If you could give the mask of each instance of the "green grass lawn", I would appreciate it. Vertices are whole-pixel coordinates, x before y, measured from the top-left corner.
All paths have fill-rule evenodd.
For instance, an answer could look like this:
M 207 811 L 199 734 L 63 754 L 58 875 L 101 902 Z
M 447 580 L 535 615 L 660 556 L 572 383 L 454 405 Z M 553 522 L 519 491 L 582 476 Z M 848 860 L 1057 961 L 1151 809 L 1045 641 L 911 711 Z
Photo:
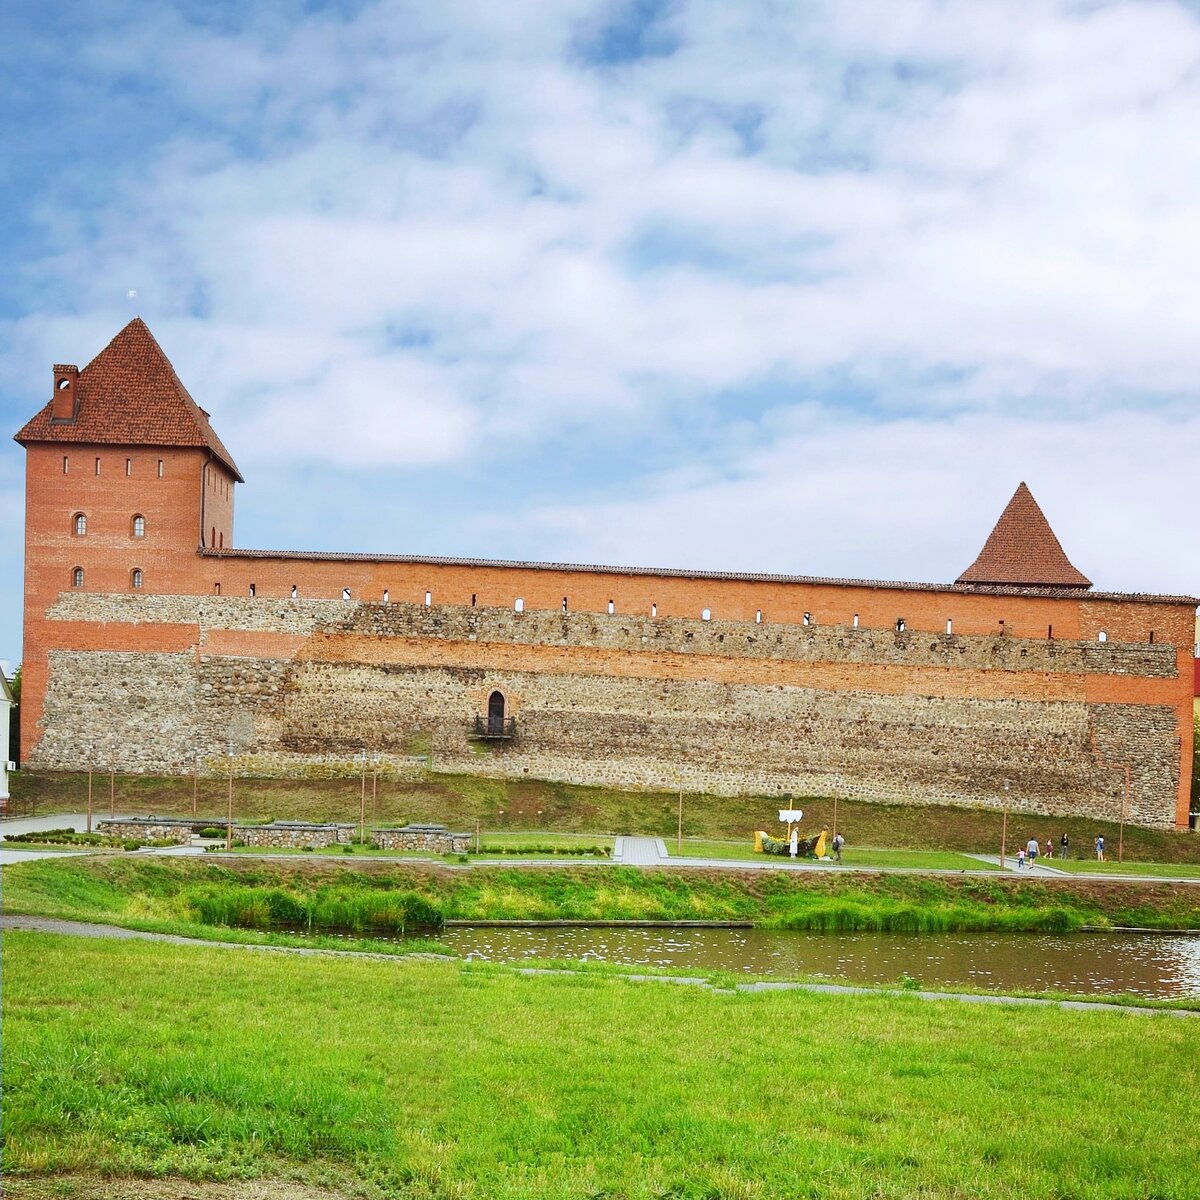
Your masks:
M 1099 862 L 1085 859 L 1051 860 L 1039 859 L 1040 865 L 1066 871 L 1071 874 L 1094 874 L 1098 875 L 1194 878 L 1200 879 L 1200 865 L 1183 863 L 1170 864 L 1133 861 L 1127 857 L 1123 863 L 1112 861 Z
M 905 867 L 913 869 L 969 870 L 987 870 L 986 865 L 966 855 L 950 851 L 921 850 L 896 850 L 847 847 L 843 854 L 844 863 L 848 865 L 874 867 Z M 668 854 L 686 857 L 723 859 L 733 861 L 772 861 L 763 854 L 754 852 L 752 841 L 745 842 L 699 839 L 684 839 L 680 848 L 675 839 L 666 839 Z
M 6 844 L 0 843 L 0 848 L 9 851 L 19 852 L 24 851 L 35 851 L 39 853 L 96 854 L 125 853 L 118 847 L 92 847 L 30 842 L 23 842 L 15 844 Z
M 574 1200 L 582 1197 L 871 1200 L 1133 1200 L 1195 1197 L 1194 1112 L 1183 1099 L 1200 1089 L 1200 1021 L 921 1001 L 908 996 L 731 995 L 597 974 L 526 978 L 509 969 L 438 963 L 293 959 L 209 948 L 95 942 L 12 932 L 3 941 L 5 1176 L 83 1172 L 212 1178 L 290 1178 L 342 1186 L 348 1194 L 410 1200 Z
M 543 829 L 528 831 L 516 831 L 484 830 L 481 835 L 483 846 L 492 845 L 523 847 L 535 844 L 567 849 L 574 848 L 581 845 L 589 847 L 596 846 L 612 850 L 615 839 L 609 835 L 580 832 L 566 832 Z

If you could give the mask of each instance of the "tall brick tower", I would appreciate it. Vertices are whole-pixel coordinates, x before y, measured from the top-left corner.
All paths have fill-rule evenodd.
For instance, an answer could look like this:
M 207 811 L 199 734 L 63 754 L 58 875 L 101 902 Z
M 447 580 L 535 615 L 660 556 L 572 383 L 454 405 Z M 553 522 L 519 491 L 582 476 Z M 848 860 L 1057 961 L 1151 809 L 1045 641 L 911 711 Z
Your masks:
M 235 484 L 243 480 L 238 468 L 143 321 L 136 317 L 82 370 L 73 365 L 54 365 L 52 399 L 14 437 L 27 450 L 24 642 L 22 673 L 22 758 L 28 757 L 40 737 L 49 645 L 61 649 L 71 633 L 60 625 L 50 639 L 48 612 L 62 592 L 193 594 L 197 586 L 197 549 L 232 547 Z M 97 631 L 80 631 L 80 650 L 96 648 Z

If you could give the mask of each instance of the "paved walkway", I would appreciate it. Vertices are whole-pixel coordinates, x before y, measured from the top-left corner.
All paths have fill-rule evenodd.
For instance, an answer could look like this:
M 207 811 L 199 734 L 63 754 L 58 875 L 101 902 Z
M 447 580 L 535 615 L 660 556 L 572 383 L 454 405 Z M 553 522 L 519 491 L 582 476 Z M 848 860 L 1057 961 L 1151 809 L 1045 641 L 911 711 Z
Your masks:
M 82 832 L 86 827 L 86 814 L 60 813 L 43 816 L 8 818 L 0 820 L 0 836 L 69 828 Z M 69 857 L 89 853 L 85 850 L 27 850 L 5 847 L 0 842 L 0 866 L 49 857 Z
M 1034 865 L 1018 868 L 1016 857 L 1012 854 L 1007 854 L 1004 869 L 1013 872 L 1019 871 L 1023 875 L 1053 877 L 1069 877 L 1070 873 L 1047 866 L 1040 862 Z M 999 855 L 978 854 L 970 853 L 965 855 L 997 869 L 1001 868 Z
M 859 996 L 902 995 L 925 1001 L 953 1001 L 988 1005 L 1050 1007 L 1074 1011 L 1097 1011 L 1132 1015 L 1189 1018 L 1200 1017 L 1200 1011 L 1120 1005 L 1101 1001 L 1071 1001 L 987 994 L 897 990 L 790 981 L 758 981 L 721 986 L 704 977 L 621 973 L 617 978 L 640 983 L 663 983 L 701 987 L 721 993 L 753 993 L 787 991 Z M 376 954 L 366 951 L 338 950 L 245 943 L 215 942 L 90 923 L 2 914 L 0 918 L 0 931 L 29 931 L 89 938 L 162 942 L 170 944 L 318 957 L 340 957 L 396 962 L 411 958 L 459 961 L 446 956 L 424 953 L 405 955 Z M 576 973 L 568 969 L 516 967 L 517 973 L 528 976 L 547 975 L 571 976 Z
M 652 866 L 661 865 L 667 861 L 668 855 L 664 842 L 659 838 L 639 836 L 621 836 L 615 839 L 612 861 L 621 865 Z

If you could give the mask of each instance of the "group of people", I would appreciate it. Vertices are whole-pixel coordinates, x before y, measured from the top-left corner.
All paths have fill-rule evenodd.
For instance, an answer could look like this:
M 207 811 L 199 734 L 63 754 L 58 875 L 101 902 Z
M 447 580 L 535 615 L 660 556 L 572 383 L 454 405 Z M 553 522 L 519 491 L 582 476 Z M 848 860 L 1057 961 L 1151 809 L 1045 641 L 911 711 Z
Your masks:
M 1017 856 L 1017 869 L 1034 866 L 1041 853 L 1047 859 L 1052 859 L 1054 855 L 1053 841 L 1049 838 L 1045 843 L 1044 853 L 1039 847 L 1037 838 L 1030 838 L 1026 846 L 1018 849 Z M 1063 860 L 1068 859 L 1070 840 L 1068 835 L 1065 831 L 1060 837 L 1059 858 Z M 1104 835 L 1097 835 L 1094 841 L 1094 845 L 1097 861 L 1104 862 Z

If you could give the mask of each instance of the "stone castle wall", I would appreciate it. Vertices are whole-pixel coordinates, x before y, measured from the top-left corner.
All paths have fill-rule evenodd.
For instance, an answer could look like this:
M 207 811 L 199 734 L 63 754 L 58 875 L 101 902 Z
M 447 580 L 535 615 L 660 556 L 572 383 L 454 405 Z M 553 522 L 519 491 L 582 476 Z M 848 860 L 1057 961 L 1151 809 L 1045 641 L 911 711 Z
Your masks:
M 1177 646 L 879 629 L 471 607 L 218 597 L 64 594 L 46 614 L 64 632 L 48 655 L 44 731 L 30 765 L 54 770 L 96 760 L 134 771 L 225 770 L 230 752 L 241 774 L 354 773 L 366 748 L 391 772 L 411 771 L 428 756 L 433 770 L 720 793 L 838 794 L 890 801 L 996 805 L 1008 779 L 1012 807 L 1117 818 L 1122 807 L 1123 775 L 1106 763 L 1132 762 L 1130 819 L 1150 826 L 1175 823 L 1180 779 Z M 518 729 L 512 741 L 477 740 L 470 732 L 497 689 Z

